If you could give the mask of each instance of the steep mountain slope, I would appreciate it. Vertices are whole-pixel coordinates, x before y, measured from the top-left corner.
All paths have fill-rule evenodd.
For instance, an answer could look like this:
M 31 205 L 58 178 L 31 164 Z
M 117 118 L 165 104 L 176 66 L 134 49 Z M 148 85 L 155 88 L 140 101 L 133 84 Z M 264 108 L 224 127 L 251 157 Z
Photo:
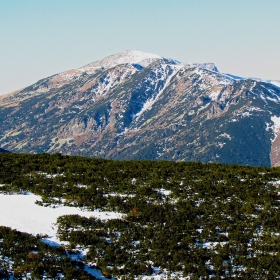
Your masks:
M 277 165 L 280 160 L 278 125 L 280 118 L 280 88 L 274 83 L 259 81 L 255 79 L 246 79 L 226 74 L 219 73 L 215 65 L 210 63 L 200 64 L 182 64 L 178 61 L 136 51 L 127 51 L 103 59 L 74 70 L 67 71 L 41 80 L 36 83 L 13 94 L 6 96 L 0 100 L 0 142 L 1 146 L 12 151 L 36 153 L 41 152 L 57 152 L 118 159 L 161 159 L 193 161 L 235 163 L 254 165 Z

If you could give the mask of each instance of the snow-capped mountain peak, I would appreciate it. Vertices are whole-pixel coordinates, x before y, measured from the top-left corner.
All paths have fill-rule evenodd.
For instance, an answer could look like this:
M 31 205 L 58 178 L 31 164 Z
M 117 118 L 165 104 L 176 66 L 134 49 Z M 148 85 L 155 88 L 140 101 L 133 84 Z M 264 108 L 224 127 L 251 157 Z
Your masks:
M 101 67 L 108 68 L 123 64 L 138 64 L 144 67 L 148 66 L 150 64 L 154 61 L 158 59 L 162 59 L 162 57 L 158 55 L 149 53 L 147 53 L 137 50 L 126 50 L 126 51 L 119 53 L 111 55 L 102 59 L 89 64 L 81 68 L 87 69 L 90 68 L 97 68 Z
M 280 89 L 277 85 L 277 81 L 261 81 L 239 77 L 219 72 L 213 63 L 200 63 L 181 64 L 175 60 L 136 50 L 130 50 L 109 56 L 78 69 L 71 70 L 45 78 L 30 86 L 0 99 L 1 126 L 0 131 L 0 145 L 9 151 L 34 153 L 41 152 L 75 154 L 106 158 L 131 159 L 153 159 L 211 161 L 257 165 L 280 165 L 280 132 L 275 130 L 274 120 L 280 118 Z

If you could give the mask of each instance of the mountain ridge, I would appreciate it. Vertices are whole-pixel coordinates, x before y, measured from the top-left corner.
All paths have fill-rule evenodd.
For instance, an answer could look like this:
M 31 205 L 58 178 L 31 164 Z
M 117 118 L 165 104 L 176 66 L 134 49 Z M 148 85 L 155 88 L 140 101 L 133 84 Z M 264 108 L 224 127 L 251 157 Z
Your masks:
M 42 79 L 34 84 L 0 100 L 0 117 L 3 125 L 0 130 L 0 143 L 3 148 L 13 151 L 35 153 L 42 152 L 84 155 L 114 159 L 141 159 L 214 162 L 235 163 L 253 165 L 278 165 L 280 161 L 278 150 L 278 127 L 280 95 L 280 89 L 272 83 L 239 77 L 228 74 L 220 73 L 214 63 L 198 63 L 184 64 L 179 61 L 141 52 L 135 49 L 107 57 L 79 68 L 67 71 Z

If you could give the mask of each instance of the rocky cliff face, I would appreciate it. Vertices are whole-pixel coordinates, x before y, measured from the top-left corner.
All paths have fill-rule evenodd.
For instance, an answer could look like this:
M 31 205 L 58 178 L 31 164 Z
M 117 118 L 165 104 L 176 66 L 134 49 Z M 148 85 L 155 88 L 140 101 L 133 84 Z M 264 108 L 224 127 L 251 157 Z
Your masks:
M 178 61 L 136 51 L 126 51 L 87 65 L 81 68 L 64 72 L 41 80 L 30 86 L 0 99 L 0 146 L 11 151 L 34 153 L 43 152 L 71 154 L 118 159 L 155 159 L 234 163 L 254 165 L 278 165 L 280 159 L 278 130 L 278 120 L 280 120 L 280 88 L 271 82 L 265 82 L 252 79 L 235 78 L 228 74 L 219 73 L 214 64 L 180 64 Z

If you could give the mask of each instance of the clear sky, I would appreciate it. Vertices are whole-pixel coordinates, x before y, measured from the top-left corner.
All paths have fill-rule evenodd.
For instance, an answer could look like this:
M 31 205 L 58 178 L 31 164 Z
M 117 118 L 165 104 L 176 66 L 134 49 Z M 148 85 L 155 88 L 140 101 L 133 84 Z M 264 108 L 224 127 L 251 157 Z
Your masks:
M 129 49 L 136 49 L 146 52 L 157 54 L 184 62 L 214 62 L 220 71 L 247 77 L 255 77 L 280 80 L 280 0 L 0 0 L 0 95 L 30 85 L 40 79 L 63 71 L 79 67 L 109 55 Z

